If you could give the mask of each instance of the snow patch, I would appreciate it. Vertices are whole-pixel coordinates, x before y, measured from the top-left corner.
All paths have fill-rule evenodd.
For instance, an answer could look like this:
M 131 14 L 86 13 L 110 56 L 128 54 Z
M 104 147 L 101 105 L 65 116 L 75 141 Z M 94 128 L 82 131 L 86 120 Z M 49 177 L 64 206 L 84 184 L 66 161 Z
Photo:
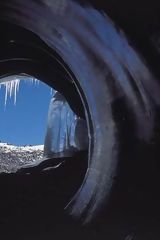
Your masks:
M 0 143 L 0 173 L 13 173 L 17 171 L 19 169 L 23 167 L 28 164 L 35 163 L 43 159 L 43 152 L 44 147 L 43 145 L 31 146 L 16 146 L 5 143 Z

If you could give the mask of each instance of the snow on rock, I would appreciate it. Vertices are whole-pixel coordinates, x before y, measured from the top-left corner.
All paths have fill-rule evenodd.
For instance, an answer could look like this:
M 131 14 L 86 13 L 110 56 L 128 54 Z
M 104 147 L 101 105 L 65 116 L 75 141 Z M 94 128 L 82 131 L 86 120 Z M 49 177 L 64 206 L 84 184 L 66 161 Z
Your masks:
M 16 146 L 5 143 L 0 143 L 0 173 L 11 173 L 15 172 L 19 169 L 23 167 L 28 164 L 34 163 L 39 160 L 42 160 L 43 158 L 44 147 L 43 145 L 31 146 Z

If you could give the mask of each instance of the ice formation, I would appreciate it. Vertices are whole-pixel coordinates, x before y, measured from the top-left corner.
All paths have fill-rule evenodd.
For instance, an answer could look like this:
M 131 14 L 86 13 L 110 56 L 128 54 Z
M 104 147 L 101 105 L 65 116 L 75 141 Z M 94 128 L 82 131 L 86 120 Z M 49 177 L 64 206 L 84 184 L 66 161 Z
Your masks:
M 78 151 L 83 151 L 87 150 L 88 146 L 88 131 L 86 121 L 77 116 L 72 110 L 63 95 L 58 92 L 55 92 L 52 97 L 49 107 L 47 125 L 45 140 L 44 147 L 44 156 L 47 157 L 69 157 L 73 156 L 74 153 Z
M 40 81 L 35 78 L 29 76 L 23 75 L 25 76 L 21 75 L 23 76 L 11 76 L 3 78 L 0 82 L 0 90 L 1 88 L 1 87 L 5 87 L 5 106 L 6 106 L 8 98 L 9 97 L 11 98 L 13 95 L 14 99 L 14 104 L 16 105 L 17 96 L 18 90 L 19 92 L 20 81 L 23 80 L 27 82 L 38 84 L 39 82 Z
M 46 133 L 44 147 L 44 156 L 49 157 L 69 157 L 73 155 L 77 151 L 85 151 L 88 147 L 88 133 L 86 121 L 77 116 L 72 110 L 63 95 L 51 88 L 52 97 L 50 102 L 48 116 Z M 23 80 L 29 83 L 34 84 L 32 83 L 38 84 L 39 80 L 36 79 L 27 75 L 17 75 L 6 77 L 0 80 L 0 88 L 5 86 L 5 108 L 6 106 L 8 97 L 14 97 L 14 104 L 16 104 L 17 96 L 18 90 L 19 92 L 20 81 Z

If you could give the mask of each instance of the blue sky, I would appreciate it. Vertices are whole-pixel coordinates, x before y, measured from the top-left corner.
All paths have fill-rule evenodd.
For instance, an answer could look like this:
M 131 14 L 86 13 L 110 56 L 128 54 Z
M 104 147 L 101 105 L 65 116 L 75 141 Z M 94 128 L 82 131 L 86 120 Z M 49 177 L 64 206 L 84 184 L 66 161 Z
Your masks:
M 14 98 L 8 98 L 6 107 L 6 109 L 4 105 L 5 99 L 5 90 L 4 86 L 0 91 L 0 140 L 3 142 L 7 142 L 16 145 L 30 145 L 28 144 L 36 145 L 44 143 L 44 138 L 45 134 L 49 103 L 51 98 L 51 91 L 50 87 L 45 84 L 41 82 L 38 84 L 28 82 L 22 80 L 20 83 L 20 87 L 19 91 L 17 95 L 17 102 L 14 106 Z

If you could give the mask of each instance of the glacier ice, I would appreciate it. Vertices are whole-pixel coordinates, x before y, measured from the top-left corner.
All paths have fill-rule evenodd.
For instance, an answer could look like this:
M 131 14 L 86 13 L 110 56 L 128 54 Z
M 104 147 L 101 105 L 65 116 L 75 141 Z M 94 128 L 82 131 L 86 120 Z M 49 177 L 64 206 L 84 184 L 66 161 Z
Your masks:
M 73 156 L 74 153 L 78 151 L 83 151 L 87 150 L 88 146 L 88 131 L 86 121 L 75 114 L 70 107 L 63 95 L 58 92 L 55 92 L 52 97 L 49 108 L 48 115 L 47 127 L 44 146 L 44 156 L 49 157 L 69 157 Z

